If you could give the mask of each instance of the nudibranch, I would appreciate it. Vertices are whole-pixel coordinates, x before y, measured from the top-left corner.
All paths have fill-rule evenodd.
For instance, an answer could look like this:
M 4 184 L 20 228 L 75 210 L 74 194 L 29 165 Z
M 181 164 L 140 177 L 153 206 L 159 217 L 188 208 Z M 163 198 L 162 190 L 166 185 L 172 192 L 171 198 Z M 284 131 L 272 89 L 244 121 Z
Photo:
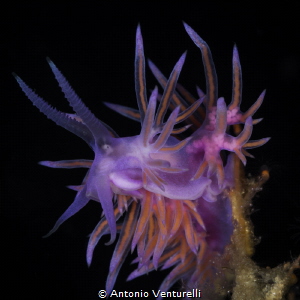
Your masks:
M 153 89 L 148 101 L 145 76 L 145 62 L 142 36 L 139 25 L 136 34 L 135 71 L 135 85 L 138 110 L 111 103 L 105 103 L 108 107 L 128 117 L 141 122 L 141 132 L 138 136 L 119 137 L 112 128 L 95 117 L 76 94 L 54 63 L 47 59 L 52 71 L 59 85 L 75 114 L 66 113 L 56 110 L 35 93 L 20 77 L 15 76 L 22 90 L 35 106 L 51 120 L 80 137 L 92 148 L 95 154 L 94 160 L 41 161 L 42 165 L 54 168 L 87 168 L 88 172 L 80 186 L 71 186 L 77 193 L 74 201 L 58 220 L 48 235 L 56 231 L 61 224 L 81 209 L 91 200 L 100 202 L 103 212 L 102 217 L 89 238 L 87 253 L 87 262 L 90 266 L 95 247 L 103 235 L 110 235 L 109 245 L 119 236 L 111 261 L 106 286 L 107 295 L 112 291 L 120 268 L 129 252 L 136 250 L 137 257 L 133 262 L 138 264 L 135 271 L 129 275 L 128 281 L 156 269 L 172 268 L 160 287 L 160 291 L 168 291 L 177 280 L 184 279 L 191 288 L 210 280 L 216 266 L 211 263 L 211 258 L 224 252 L 225 246 L 229 243 L 233 228 L 230 203 L 225 192 L 234 186 L 233 161 L 234 154 L 246 165 L 246 156 L 253 156 L 245 150 L 261 146 L 270 139 L 250 140 L 253 125 L 261 120 L 251 118 L 262 103 L 265 92 L 260 95 L 257 100 L 247 112 L 241 112 L 242 82 L 241 68 L 237 48 L 233 48 L 233 83 L 231 104 L 226 105 L 224 98 L 218 98 L 218 88 L 216 72 L 210 49 L 205 41 L 188 25 L 184 24 L 186 30 L 191 39 L 201 51 L 206 79 L 206 95 L 197 87 L 198 99 L 194 98 L 184 87 L 177 82 L 187 54 L 181 55 L 168 80 L 150 60 L 149 67 L 163 89 L 163 93 L 159 94 L 157 86 Z M 235 124 L 242 124 L 243 130 L 235 136 L 231 131 Z M 183 123 L 182 127 L 174 127 L 179 123 Z

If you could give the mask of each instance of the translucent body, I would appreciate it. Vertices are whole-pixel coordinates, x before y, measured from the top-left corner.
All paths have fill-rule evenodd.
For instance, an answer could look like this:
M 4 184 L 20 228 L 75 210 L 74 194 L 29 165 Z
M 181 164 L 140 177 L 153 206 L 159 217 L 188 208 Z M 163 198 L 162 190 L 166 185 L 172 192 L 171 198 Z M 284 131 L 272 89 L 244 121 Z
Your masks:
M 141 134 L 130 137 L 120 137 L 107 125 L 96 118 L 82 102 L 53 62 L 48 60 L 51 68 L 60 86 L 75 114 L 69 114 L 57 111 L 48 104 L 27 86 L 20 78 L 16 76 L 17 81 L 26 95 L 41 112 L 58 124 L 82 138 L 94 150 L 95 156 L 93 161 L 86 160 L 53 162 L 49 161 L 40 162 L 45 166 L 57 168 L 87 167 L 89 170 L 81 185 L 70 187 L 78 192 L 75 200 L 57 222 L 48 235 L 53 233 L 66 220 L 77 212 L 91 200 L 100 202 L 104 215 L 90 236 L 87 254 L 87 261 L 90 265 L 95 246 L 103 235 L 110 234 L 111 238 L 110 243 L 115 241 L 118 232 L 120 235 L 111 262 L 106 288 L 108 293 L 112 290 L 121 265 L 129 251 L 137 248 L 137 269 L 127 279 L 132 279 L 159 267 L 163 269 L 174 267 L 161 285 L 161 291 L 166 291 L 180 278 L 186 279 L 191 287 L 201 280 L 208 281 L 216 267 L 210 264 L 210 258 L 223 253 L 225 246 L 229 243 L 233 228 L 231 217 L 231 207 L 225 192 L 234 186 L 233 171 L 233 155 L 221 156 L 220 151 L 225 150 L 236 154 L 245 165 L 246 161 L 245 156 L 252 156 L 244 149 L 262 146 L 269 138 L 250 142 L 253 124 L 261 120 L 252 120 L 252 116 L 261 104 L 264 96 L 264 91 L 255 103 L 246 113 L 242 113 L 239 108 L 241 100 L 241 70 L 237 49 L 233 49 L 233 93 L 231 103 L 227 106 L 223 98 L 218 98 L 217 77 L 209 46 L 185 23 L 186 31 L 202 52 L 206 78 L 206 95 L 198 89 L 199 100 L 195 99 L 181 86 L 177 82 L 186 54 L 181 55 L 168 80 L 160 72 L 152 62 L 148 64 L 165 92 L 159 96 L 156 86 L 152 92 L 148 103 L 146 89 L 143 44 L 140 28 L 137 28 L 135 70 L 136 92 L 139 111 L 116 104 L 106 104 L 111 108 L 133 119 L 141 121 Z M 243 131 L 237 136 L 230 135 L 229 125 L 244 124 Z M 184 139 L 177 137 L 191 127 L 194 132 Z M 119 227 L 116 223 L 126 210 L 126 215 Z M 164 121 L 166 112 L 170 107 L 174 108 L 168 118 Z M 189 123 L 183 127 L 173 128 L 179 122 Z M 200 106 L 203 101 L 206 112 Z

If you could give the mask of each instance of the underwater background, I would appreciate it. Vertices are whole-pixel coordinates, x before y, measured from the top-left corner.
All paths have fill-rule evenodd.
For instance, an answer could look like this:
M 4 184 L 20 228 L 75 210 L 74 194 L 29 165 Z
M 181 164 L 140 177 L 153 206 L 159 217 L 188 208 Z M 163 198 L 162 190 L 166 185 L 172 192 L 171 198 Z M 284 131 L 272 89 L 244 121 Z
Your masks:
M 136 107 L 133 69 L 136 27 L 139 22 L 142 28 L 146 58 L 152 59 L 164 73 L 169 74 L 181 53 L 188 49 L 186 62 L 179 80 L 191 93 L 196 94 L 195 85 L 205 88 L 205 81 L 200 53 L 190 40 L 182 25 L 182 20 L 192 26 L 210 46 L 219 78 L 219 94 L 229 103 L 232 88 L 231 59 L 233 44 L 237 43 L 243 72 L 243 95 L 242 110 L 246 110 L 254 101 L 263 89 L 267 89 L 265 100 L 255 117 L 264 117 L 263 121 L 255 127 L 252 138 L 257 139 L 268 136 L 273 137 L 265 146 L 250 151 L 256 159 L 248 159 L 246 173 L 257 174 L 265 167 L 270 171 L 270 178 L 254 201 L 252 219 L 257 237 L 262 237 L 253 258 L 262 266 L 275 266 L 299 255 L 300 237 L 299 164 L 298 135 L 298 112 L 300 76 L 298 4 L 265 7 L 252 4 L 210 4 L 194 3 L 162 4 L 157 3 L 134 5 L 103 5 L 97 2 L 86 4 L 12 3 L 1 20 L 3 61 L 1 75 L 1 113 L 2 161 L 1 215 L 4 247 L 7 253 L 3 258 L 3 263 L 13 276 L 5 272 L 6 281 L 4 286 L 14 294 L 29 294 L 33 300 L 39 298 L 50 299 L 64 297 L 79 299 L 97 299 L 97 291 L 104 288 L 113 246 L 106 246 L 101 241 L 96 249 L 91 267 L 87 267 L 85 257 L 88 236 L 99 219 L 99 205 L 92 203 L 61 226 L 55 234 L 46 239 L 42 238 L 52 227 L 56 220 L 73 200 L 75 192 L 66 189 L 66 185 L 80 183 L 84 170 L 51 170 L 38 165 L 38 161 L 93 157 L 92 151 L 80 140 L 48 120 L 25 98 L 11 75 L 12 70 L 18 74 L 45 99 L 58 108 L 67 111 L 68 107 L 50 71 L 45 59 L 48 55 L 63 72 L 78 94 L 95 115 L 115 129 L 120 136 L 139 134 L 140 125 L 109 110 L 100 102 L 105 101 Z M 117 290 L 157 289 L 165 276 L 164 272 L 154 272 L 130 282 L 124 282 L 134 267 L 130 265 L 131 258 L 124 263 L 115 286 Z M 148 70 L 146 74 L 148 87 L 152 87 L 157 83 Z

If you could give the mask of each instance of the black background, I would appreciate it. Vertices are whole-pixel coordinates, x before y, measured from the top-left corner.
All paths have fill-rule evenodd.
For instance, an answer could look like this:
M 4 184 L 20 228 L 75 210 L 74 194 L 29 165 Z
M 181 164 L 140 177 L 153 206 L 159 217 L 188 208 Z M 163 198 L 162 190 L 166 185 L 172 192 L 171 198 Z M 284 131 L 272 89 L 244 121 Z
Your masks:
M 243 111 L 247 110 L 265 87 L 267 91 L 264 103 L 255 116 L 265 119 L 254 128 L 253 139 L 272 136 L 268 144 L 251 152 L 257 159 L 248 159 L 247 172 L 256 175 L 263 165 L 270 170 L 271 178 L 261 193 L 254 200 L 254 212 L 252 216 L 257 236 L 261 237 L 255 257 L 260 265 L 273 267 L 281 262 L 290 260 L 299 254 L 300 234 L 299 170 L 299 87 L 300 83 L 299 34 L 299 5 L 295 2 L 287 4 L 264 6 L 250 2 L 239 4 L 203 4 L 199 1 L 179 2 L 148 2 L 102 4 L 101 0 L 86 3 L 65 2 L 58 4 L 32 2 L 28 4 L 20 3 L 10 4 L 10 9 L 2 9 L 1 28 L 1 86 L 1 162 L 1 193 L 2 247 L 6 254 L 2 258 L 2 271 L 6 279 L 4 287 L 10 294 L 12 299 L 26 295 L 33 299 L 57 299 L 61 298 L 84 299 L 97 299 L 97 291 L 104 288 L 113 246 L 105 246 L 103 240 L 96 249 L 91 267 L 86 267 L 85 256 L 87 236 L 98 222 L 101 210 L 98 204 L 91 203 L 79 213 L 66 222 L 57 232 L 47 239 L 42 238 L 52 227 L 55 222 L 73 200 L 75 193 L 64 186 L 80 184 L 85 170 L 54 170 L 37 165 L 37 161 L 85 158 L 93 159 L 93 154 L 83 141 L 51 122 L 34 107 L 21 91 L 11 75 L 14 71 L 47 101 L 61 110 L 71 112 L 45 60 L 48 55 L 61 70 L 88 107 L 103 121 L 111 126 L 121 136 L 139 134 L 140 125 L 111 111 L 102 104 L 104 100 L 136 108 L 133 73 L 136 25 L 141 24 L 146 57 L 152 59 L 165 74 L 169 74 L 182 53 L 188 49 L 187 59 L 179 81 L 195 95 L 195 84 L 205 89 L 205 82 L 200 52 L 187 35 L 182 24 L 183 19 L 210 45 L 219 78 L 219 94 L 229 103 L 231 95 L 231 59 L 233 43 L 238 46 L 243 71 Z M 127 260 L 122 268 L 115 289 L 133 291 L 157 289 L 165 273 L 155 272 L 128 283 L 124 281 L 133 268 Z M 156 83 L 152 75 L 147 71 L 147 88 L 153 88 Z

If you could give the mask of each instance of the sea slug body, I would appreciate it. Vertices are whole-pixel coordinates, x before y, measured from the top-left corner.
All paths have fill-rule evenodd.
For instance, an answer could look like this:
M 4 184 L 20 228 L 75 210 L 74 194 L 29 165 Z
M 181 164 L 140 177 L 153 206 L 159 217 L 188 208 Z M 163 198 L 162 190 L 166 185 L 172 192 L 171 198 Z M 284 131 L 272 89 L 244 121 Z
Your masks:
M 178 279 L 185 279 L 191 289 L 201 282 L 209 282 L 218 266 L 211 264 L 212 258 L 223 254 L 225 247 L 229 242 L 233 229 L 230 203 L 225 192 L 234 186 L 233 161 L 234 154 L 246 165 L 246 156 L 252 156 L 246 149 L 263 146 L 270 138 L 251 141 L 252 128 L 262 119 L 252 119 L 253 115 L 262 103 L 265 94 L 265 90 L 245 114 L 240 111 L 242 84 L 241 68 L 237 48 L 233 48 L 233 90 L 231 103 L 227 105 L 223 97 L 218 98 L 217 76 L 209 47 L 190 26 L 184 24 L 185 29 L 202 54 L 206 80 L 206 94 L 197 88 L 199 100 L 195 98 L 177 82 L 187 54 L 181 55 L 168 80 L 150 60 L 149 67 L 163 89 L 160 95 L 157 87 L 153 88 L 148 102 L 145 74 L 145 63 L 143 43 L 140 27 L 138 26 L 136 35 L 135 84 L 137 101 L 139 110 L 115 104 L 104 103 L 109 107 L 123 115 L 141 122 L 141 130 L 139 136 L 119 137 L 112 128 L 95 117 L 76 94 L 54 63 L 48 59 L 50 67 L 62 91 L 75 113 L 66 113 L 56 110 L 35 93 L 20 77 L 15 76 L 19 86 L 36 107 L 51 120 L 80 137 L 93 149 L 95 156 L 93 160 L 42 161 L 42 165 L 54 168 L 88 168 L 87 174 L 80 186 L 71 186 L 77 193 L 74 201 L 58 220 L 48 235 L 56 231 L 60 225 L 81 209 L 91 200 L 100 202 L 104 214 L 89 238 L 87 253 L 87 262 L 90 266 L 95 247 L 103 235 L 110 235 L 109 244 L 113 243 L 119 235 L 111 261 L 106 286 L 106 290 L 108 294 L 112 291 L 119 271 L 129 251 L 136 250 L 137 256 L 134 262 L 138 264 L 136 270 L 129 275 L 128 281 L 159 268 L 163 269 L 172 268 L 160 287 L 161 292 L 167 292 Z M 240 123 L 243 129 L 237 136 L 232 134 L 232 127 Z M 175 126 L 179 123 L 184 124 L 180 127 Z

